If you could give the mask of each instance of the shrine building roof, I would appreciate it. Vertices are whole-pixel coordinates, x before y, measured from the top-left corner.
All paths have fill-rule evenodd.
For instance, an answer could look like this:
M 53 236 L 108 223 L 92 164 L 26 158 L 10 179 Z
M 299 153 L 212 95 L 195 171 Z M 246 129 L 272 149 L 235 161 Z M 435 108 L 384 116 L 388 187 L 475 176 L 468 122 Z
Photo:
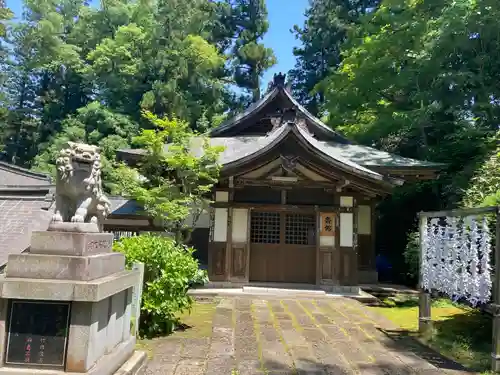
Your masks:
M 295 100 L 284 84 L 284 75 L 275 75 L 274 83 L 263 97 L 245 110 L 207 133 L 210 146 L 225 146 L 219 160 L 223 171 L 238 163 L 258 157 L 272 148 L 277 146 L 289 135 L 294 135 L 313 154 L 317 154 L 331 164 L 368 178 L 382 181 L 386 177 L 390 175 L 398 177 L 411 175 L 432 178 L 443 168 L 444 164 L 409 158 L 355 143 L 329 127 Z M 132 161 L 140 158 L 144 151 L 139 149 L 124 149 L 117 153 L 121 159 Z M 192 141 L 193 154 L 200 155 L 203 149 L 203 141 L 207 137 L 194 137 Z

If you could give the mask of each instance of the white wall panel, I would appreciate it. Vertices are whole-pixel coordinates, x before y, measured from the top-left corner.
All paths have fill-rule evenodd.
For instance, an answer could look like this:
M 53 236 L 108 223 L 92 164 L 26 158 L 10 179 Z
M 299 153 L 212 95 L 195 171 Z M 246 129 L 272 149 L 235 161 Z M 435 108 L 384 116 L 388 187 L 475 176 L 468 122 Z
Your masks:
M 214 218 L 214 242 L 227 242 L 227 230 L 228 208 L 216 208 Z
M 335 245 L 335 237 L 333 236 L 320 236 L 320 246 L 325 247 L 334 247 Z
M 229 200 L 229 192 L 227 191 L 216 191 L 215 194 L 215 201 L 218 202 L 228 202 Z
M 340 213 L 340 247 L 353 247 L 353 213 Z
M 248 213 L 248 209 L 233 209 L 233 218 L 232 235 L 232 239 L 233 243 L 247 243 L 248 221 L 249 216 Z
M 354 201 L 353 197 L 349 196 L 341 196 L 340 199 L 340 206 L 343 207 L 353 207 L 354 203 Z

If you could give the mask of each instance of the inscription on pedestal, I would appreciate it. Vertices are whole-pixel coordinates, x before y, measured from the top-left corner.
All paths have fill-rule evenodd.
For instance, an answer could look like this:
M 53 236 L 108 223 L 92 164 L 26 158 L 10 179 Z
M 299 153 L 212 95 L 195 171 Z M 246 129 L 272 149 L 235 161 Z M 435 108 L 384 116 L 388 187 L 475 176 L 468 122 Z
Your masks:
M 10 307 L 5 361 L 6 365 L 15 365 L 19 366 L 53 368 L 63 369 L 65 365 L 67 341 L 69 326 L 70 302 L 51 302 L 15 300 L 10 302 Z
M 86 249 L 87 251 L 92 252 L 95 250 L 102 249 L 108 249 L 112 246 L 112 242 L 107 240 L 94 240 L 87 243 Z

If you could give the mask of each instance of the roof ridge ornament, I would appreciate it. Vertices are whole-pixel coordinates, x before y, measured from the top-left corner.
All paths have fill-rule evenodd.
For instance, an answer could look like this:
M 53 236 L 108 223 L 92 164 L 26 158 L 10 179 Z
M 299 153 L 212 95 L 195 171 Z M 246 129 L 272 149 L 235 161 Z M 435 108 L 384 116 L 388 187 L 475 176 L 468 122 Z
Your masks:
M 271 92 L 274 88 L 285 88 L 286 76 L 287 75 L 281 72 L 280 72 L 274 74 L 273 79 L 269 82 L 267 92 Z
M 295 123 L 298 128 L 301 129 L 311 136 L 315 136 L 314 135 L 311 131 L 308 126 L 305 118 L 301 116 L 297 116 L 296 120 L 295 118 Z
M 284 74 L 281 72 L 280 71 L 277 75 L 276 72 L 273 77 L 273 83 L 274 87 L 284 87 L 286 78 L 286 74 Z

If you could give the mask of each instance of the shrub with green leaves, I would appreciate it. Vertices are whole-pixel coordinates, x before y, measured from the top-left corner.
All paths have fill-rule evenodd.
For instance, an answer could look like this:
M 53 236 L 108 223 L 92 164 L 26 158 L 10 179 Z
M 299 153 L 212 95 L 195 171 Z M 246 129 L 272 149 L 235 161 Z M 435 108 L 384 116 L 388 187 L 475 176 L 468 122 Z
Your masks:
M 407 266 L 407 276 L 410 282 L 417 282 L 418 278 L 419 266 L 420 243 L 419 239 L 420 235 L 418 231 L 409 233 L 408 237 L 408 241 L 405 249 L 403 254 L 404 256 L 405 263 Z
M 115 243 L 114 250 L 125 254 L 128 268 L 135 262 L 144 262 L 144 281 L 139 332 L 141 336 L 153 336 L 171 333 L 179 323 L 178 318 L 179 314 L 191 308 L 193 302 L 191 297 L 187 294 L 190 282 L 198 273 L 198 262 L 193 257 L 194 249 L 177 243 L 171 238 L 148 234 L 134 237 L 123 238 Z

